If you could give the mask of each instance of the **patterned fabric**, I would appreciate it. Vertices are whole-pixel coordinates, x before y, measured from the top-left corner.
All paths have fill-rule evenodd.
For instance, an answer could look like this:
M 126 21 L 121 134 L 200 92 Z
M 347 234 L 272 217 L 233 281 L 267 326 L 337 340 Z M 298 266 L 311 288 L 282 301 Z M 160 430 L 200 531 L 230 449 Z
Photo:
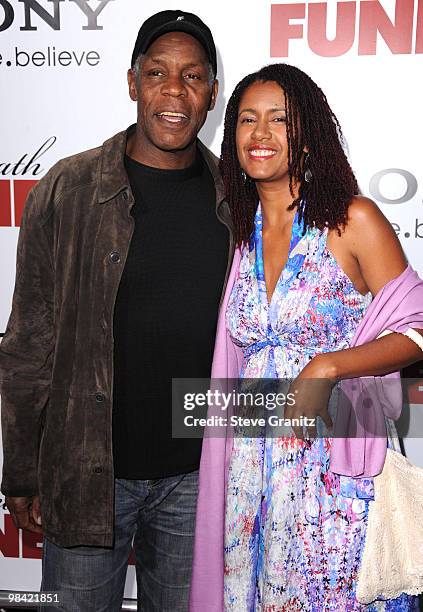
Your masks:
M 373 479 L 354 479 L 335 475 L 329 471 L 330 438 L 318 438 L 311 442 L 288 437 L 281 438 L 263 437 L 259 438 L 235 437 L 228 475 L 225 539 L 225 609 L 238 612 L 355 611 L 406 611 L 417 609 L 416 598 L 404 595 L 394 601 L 375 603 L 369 606 L 360 605 L 355 598 L 355 584 L 364 543 L 369 500 L 373 497 Z M 254 235 L 248 248 L 244 249 L 239 273 L 229 301 L 226 317 L 228 329 L 233 341 L 244 350 L 245 362 L 241 378 L 295 378 L 315 354 L 347 348 L 357 326 L 371 300 L 371 295 L 362 296 L 354 287 L 326 246 L 327 232 L 309 228 L 306 234 L 295 216 L 287 262 L 281 273 L 269 305 L 265 286 L 262 246 L 262 217 L 260 205 L 256 215 Z M 332 393 L 329 410 L 333 416 L 336 410 L 336 393 Z

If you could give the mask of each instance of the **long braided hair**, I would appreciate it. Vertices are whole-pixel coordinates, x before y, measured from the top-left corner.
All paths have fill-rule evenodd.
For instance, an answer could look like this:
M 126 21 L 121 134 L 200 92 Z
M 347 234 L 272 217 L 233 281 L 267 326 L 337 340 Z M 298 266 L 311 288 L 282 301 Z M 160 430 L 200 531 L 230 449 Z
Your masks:
M 258 202 L 258 194 L 254 181 L 243 173 L 237 157 L 236 144 L 236 132 L 240 101 L 246 89 L 255 82 L 275 82 L 282 88 L 285 99 L 288 158 L 289 185 L 293 200 L 290 209 L 298 208 L 300 221 L 304 220 L 304 228 L 311 227 L 337 229 L 346 225 L 349 205 L 353 196 L 359 193 L 356 179 L 344 151 L 345 144 L 339 122 L 329 106 L 325 95 L 309 76 L 296 67 L 282 63 L 269 65 L 245 77 L 239 82 L 231 96 L 226 109 L 220 164 L 226 195 L 232 214 L 235 241 L 237 245 L 248 241 L 253 230 L 255 213 Z M 304 174 L 308 168 L 312 178 L 307 182 Z M 294 194 L 295 184 L 299 185 L 298 198 Z M 308 147 L 309 155 L 304 155 L 304 147 Z

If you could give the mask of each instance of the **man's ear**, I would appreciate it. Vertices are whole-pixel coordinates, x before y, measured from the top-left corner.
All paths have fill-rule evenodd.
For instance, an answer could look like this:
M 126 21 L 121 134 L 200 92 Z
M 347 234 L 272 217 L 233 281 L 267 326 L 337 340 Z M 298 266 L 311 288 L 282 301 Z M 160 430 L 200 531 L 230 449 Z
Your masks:
M 217 95 L 218 93 L 219 83 L 217 79 L 216 78 L 213 82 L 209 106 L 208 111 L 213 110 L 215 106 Z
M 129 95 L 132 101 L 137 101 L 138 96 L 137 95 L 137 89 L 136 76 L 134 70 L 130 69 L 129 69 L 127 73 L 127 79 L 129 91 Z

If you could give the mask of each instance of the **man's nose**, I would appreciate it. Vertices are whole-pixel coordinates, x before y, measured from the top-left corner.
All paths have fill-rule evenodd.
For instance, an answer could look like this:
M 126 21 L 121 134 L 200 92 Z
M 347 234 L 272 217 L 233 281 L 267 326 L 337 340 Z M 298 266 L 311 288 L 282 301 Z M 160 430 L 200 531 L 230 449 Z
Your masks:
M 162 90 L 162 95 L 168 95 L 177 97 L 182 95 L 186 95 L 186 84 L 184 79 L 182 75 L 176 74 L 169 74 L 168 77 L 163 85 Z

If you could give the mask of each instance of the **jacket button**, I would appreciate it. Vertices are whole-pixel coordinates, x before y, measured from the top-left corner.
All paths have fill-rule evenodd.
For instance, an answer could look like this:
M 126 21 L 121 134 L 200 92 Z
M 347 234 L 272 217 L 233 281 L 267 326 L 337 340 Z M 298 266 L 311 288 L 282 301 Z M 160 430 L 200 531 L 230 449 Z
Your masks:
M 95 474 L 99 474 L 103 473 L 103 468 L 99 466 L 96 466 L 93 470 L 93 471 Z
M 96 402 L 101 403 L 105 401 L 105 396 L 103 394 L 99 393 L 97 393 L 96 395 L 95 393 L 95 398 Z
M 116 263 L 120 262 L 120 254 L 117 252 L 115 251 L 110 253 L 109 257 L 112 263 Z

